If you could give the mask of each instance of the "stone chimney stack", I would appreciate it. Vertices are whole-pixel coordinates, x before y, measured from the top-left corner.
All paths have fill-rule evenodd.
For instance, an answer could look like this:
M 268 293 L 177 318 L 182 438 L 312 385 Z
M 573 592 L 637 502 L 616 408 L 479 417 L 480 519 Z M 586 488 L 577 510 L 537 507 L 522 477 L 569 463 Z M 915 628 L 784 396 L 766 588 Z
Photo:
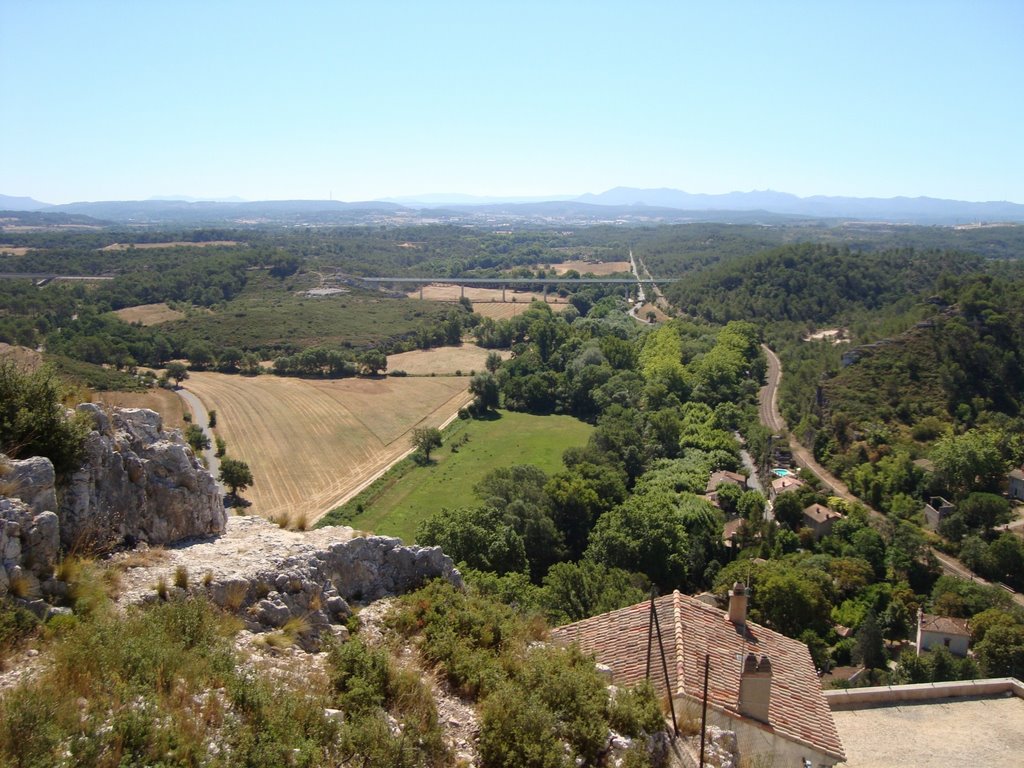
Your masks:
M 738 626 L 742 626 L 746 623 L 748 599 L 749 593 L 745 586 L 742 582 L 735 582 L 729 593 L 729 602 L 728 613 L 729 621 Z
M 739 698 L 739 712 L 743 715 L 769 724 L 769 712 L 771 693 L 772 667 L 767 656 L 757 657 L 754 653 L 749 653 L 744 660 L 741 674 Z

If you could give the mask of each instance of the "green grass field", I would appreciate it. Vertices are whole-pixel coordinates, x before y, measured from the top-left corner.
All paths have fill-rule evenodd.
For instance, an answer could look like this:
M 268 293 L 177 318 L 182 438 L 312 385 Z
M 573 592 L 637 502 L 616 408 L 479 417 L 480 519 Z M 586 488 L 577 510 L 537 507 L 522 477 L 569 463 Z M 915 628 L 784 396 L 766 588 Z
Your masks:
M 325 516 L 321 525 L 342 524 L 379 534 L 398 536 L 407 542 L 413 541 L 419 521 L 444 508 L 454 508 L 478 503 L 472 490 L 477 482 L 494 469 L 529 462 L 551 475 L 561 469 L 561 456 L 566 448 L 585 445 L 593 427 L 570 416 L 538 416 L 501 410 L 499 419 L 476 421 L 457 421 L 446 433 L 444 446 L 433 453 L 431 466 L 418 466 L 408 459 L 350 502 Z M 468 439 L 453 451 L 452 445 L 463 440 L 463 434 Z

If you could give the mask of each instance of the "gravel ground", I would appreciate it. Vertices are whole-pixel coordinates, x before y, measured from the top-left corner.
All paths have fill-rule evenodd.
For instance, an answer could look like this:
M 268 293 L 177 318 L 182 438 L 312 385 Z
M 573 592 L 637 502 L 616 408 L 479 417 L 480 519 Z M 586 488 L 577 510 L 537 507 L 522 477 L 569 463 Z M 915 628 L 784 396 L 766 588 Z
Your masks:
M 967 700 L 946 700 L 922 704 L 833 712 L 834 719 L 849 759 L 841 765 L 850 768 L 948 768 L 952 766 L 983 766 L 987 768 L 1020 768 L 1024 757 L 1024 700 L 1011 696 L 1007 698 L 994 698 Z

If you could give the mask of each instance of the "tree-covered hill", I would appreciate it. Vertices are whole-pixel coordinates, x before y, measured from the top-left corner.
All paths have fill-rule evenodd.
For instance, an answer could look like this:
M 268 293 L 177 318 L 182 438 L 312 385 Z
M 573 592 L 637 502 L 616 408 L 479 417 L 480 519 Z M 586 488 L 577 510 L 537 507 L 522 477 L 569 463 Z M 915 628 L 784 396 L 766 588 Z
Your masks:
M 984 262 L 980 257 L 952 251 L 922 251 L 906 248 L 869 252 L 827 245 L 805 243 L 785 246 L 764 252 L 723 262 L 673 285 L 665 293 L 683 310 L 714 322 L 726 322 L 736 319 L 754 319 L 766 322 L 781 321 L 800 321 L 810 323 L 831 323 L 851 312 L 880 309 L 929 289 L 941 273 L 962 274 L 979 270 Z

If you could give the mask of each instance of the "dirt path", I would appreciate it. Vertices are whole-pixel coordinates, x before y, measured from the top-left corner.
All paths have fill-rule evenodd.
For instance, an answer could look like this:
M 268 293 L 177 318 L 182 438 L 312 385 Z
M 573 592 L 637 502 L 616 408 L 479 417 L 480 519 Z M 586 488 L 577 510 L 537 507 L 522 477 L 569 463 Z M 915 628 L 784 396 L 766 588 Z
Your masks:
M 778 388 L 782 374 L 781 362 L 775 353 L 768 347 L 762 344 L 768 363 L 766 375 L 766 383 L 759 392 L 759 409 L 762 423 L 780 435 L 786 431 L 786 424 L 778 410 Z M 874 518 L 882 520 L 886 519 L 884 514 L 874 509 L 850 492 L 845 484 L 817 462 L 811 453 L 789 433 L 788 441 L 795 463 L 815 475 L 832 494 L 847 501 L 859 503 L 865 507 Z M 990 585 L 988 581 L 974 573 L 957 559 L 931 547 L 930 550 L 946 573 L 981 584 Z M 1024 595 L 1015 592 L 1011 595 L 1017 604 L 1024 606 Z
M 209 415 L 204 405 L 198 396 L 179 386 L 175 391 L 185 403 L 192 414 L 192 423 L 200 426 L 210 445 L 203 452 L 204 457 L 208 471 L 216 480 L 219 476 L 220 461 L 216 454 L 215 439 L 209 428 Z M 218 487 L 223 493 L 224 485 L 217 480 Z

